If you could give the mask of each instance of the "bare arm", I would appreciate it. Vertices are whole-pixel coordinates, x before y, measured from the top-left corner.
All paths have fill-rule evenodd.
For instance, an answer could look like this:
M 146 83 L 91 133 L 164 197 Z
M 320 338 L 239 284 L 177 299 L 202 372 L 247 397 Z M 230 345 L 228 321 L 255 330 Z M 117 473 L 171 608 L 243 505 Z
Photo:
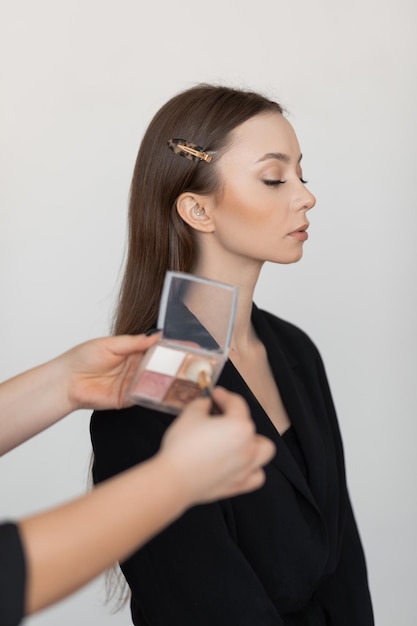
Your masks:
M 145 350 L 158 338 L 142 336 L 107 337 L 89 341 L 74 348 L 52 360 L 0 384 L 0 456 L 50 426 L 69 413 L 80 408 L 119 408 L 126 406 L 124 398 L 126 389 L 139 364 Z
M 264 476 L 261 466 L 270 460 L 274 452 L 274 446 L 269 440 L 256 434 L 245 403 L 241 398 L 222 389 L 215 389 L 214 396 L 226 415 L 214 419 L 208 415 L 210 403 L 208 399 L 195 400 L 167 431 L 158 454 L 152 459 L 101 485 L 91 493 L 62 507 L 24 520 L 19 524 L 28 563 L 28 578 L 26 602 L 26 613 L 32 613 L 60 599 L 80 587 L 117 560 L 122 560 L 164 527 L 182 514 L 189 506 L 256 489 L 262 485 Z
M 257 488 L 263 483 L 262 465 L 273 455 L 273 443 L 256 434 L 246 406 L 242 399 L 218 388 L 214 396 L 226 415 L 214 419 L 208 415 L 210 403 L 208 399 L 195 401 L 174 423 L 165 435 L 160 452 L 152 459 L 102 485 L 90 494 L 48 512 L 23 519 L 19 525 L 27 562 L 28 573 L 25 612 L 32 613 L 64 597 L 90 580 L 117 560 L 123 559 L 195 503 L 208 501 Z M 1 431 L 0 453 L 6 452 L 78 408 L 119 408 L 126 406 L 125 393 L 145 351 L 157 338 L 121 336 L 93 340 L 80 345 L 51 361 L 22 374 L 0 385 Z

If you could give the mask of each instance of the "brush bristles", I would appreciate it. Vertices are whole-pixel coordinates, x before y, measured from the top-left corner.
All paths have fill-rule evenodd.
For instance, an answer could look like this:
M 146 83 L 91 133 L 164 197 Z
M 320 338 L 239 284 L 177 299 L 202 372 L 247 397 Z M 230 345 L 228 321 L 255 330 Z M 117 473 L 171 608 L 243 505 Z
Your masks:
M 210 389 L 211 385 L 211 379 L 209 373 L 205 370 L 201 370 L 198 374 L 197 378 L 197 382 L 201 390 L 208 389 Z

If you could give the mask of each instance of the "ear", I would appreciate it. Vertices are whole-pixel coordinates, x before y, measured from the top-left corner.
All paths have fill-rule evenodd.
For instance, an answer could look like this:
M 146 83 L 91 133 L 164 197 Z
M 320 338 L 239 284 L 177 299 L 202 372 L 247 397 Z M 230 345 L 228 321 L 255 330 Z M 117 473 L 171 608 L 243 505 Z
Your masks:
M 203 232 L 214 232 L 214 223 L 212 219 L 208 199 L 198 194 L 192 194 L 187 192 L 178 196 L 176 204 L 177 211 L 182 220 L 194 229 Z

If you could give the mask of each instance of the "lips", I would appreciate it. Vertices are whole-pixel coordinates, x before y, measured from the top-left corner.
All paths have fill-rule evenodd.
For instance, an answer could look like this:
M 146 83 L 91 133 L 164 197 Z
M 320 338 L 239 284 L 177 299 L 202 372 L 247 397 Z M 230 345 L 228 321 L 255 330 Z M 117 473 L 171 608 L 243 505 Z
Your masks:
M 306 232 L 309 226 L 309 223 L 305 223 L 297 229 L 289 233 L 289 236 L 299 240 L 300 241 L 304 241 L 308 239 L 308 233 Z

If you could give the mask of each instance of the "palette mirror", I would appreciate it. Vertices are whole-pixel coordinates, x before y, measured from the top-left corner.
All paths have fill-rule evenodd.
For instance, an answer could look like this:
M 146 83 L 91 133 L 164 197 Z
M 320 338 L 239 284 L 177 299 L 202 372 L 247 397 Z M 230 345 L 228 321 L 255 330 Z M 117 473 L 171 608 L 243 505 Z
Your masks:
M 228 355 L 235 317 L 237 298 L 237 287 L 179 272 L 167 272 L 162 293 L 157 325 L 161 330 L 161 338 L 146 354 L 128 390 L 128 398 L 135 403 L 171 413 L 179 413 L 186 404 L 201 394 L 203 388 L 211 387 L 217 381 Z

